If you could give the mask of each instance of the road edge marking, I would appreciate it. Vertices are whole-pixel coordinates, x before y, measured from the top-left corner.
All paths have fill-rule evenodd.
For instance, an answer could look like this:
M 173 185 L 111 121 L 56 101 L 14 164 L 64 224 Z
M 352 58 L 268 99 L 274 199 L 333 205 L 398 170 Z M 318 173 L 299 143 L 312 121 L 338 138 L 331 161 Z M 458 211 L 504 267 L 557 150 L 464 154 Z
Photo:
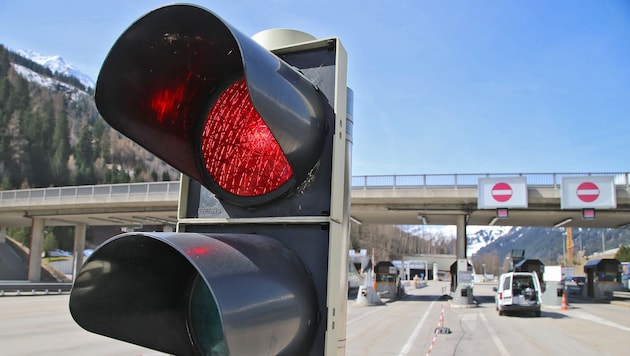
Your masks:
M 497 348 L 500 354 L 504 356 L 509 356 L 510 354 L 503 343 L 502 343 L 500 339 L 493 328 L 490 325 L 485 315 L 480 312 L 478 312 L 478 314 L 487 330 L 493 342 Z
M 401 350 L 398 355 L 403 356 L 407 355 L 411 349 L 413 342 L 417 337 L 431 310 L 437 300 L 433 300 L 421 318 L 416 327 Z

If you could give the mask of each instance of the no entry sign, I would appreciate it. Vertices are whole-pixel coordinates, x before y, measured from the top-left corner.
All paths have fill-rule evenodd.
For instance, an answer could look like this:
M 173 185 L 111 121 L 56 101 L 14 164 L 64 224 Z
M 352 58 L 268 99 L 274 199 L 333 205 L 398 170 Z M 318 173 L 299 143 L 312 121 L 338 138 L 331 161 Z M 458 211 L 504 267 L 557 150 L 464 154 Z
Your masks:
M 527 186 L 525 177 L 505 177 L 501 178 L 480 178 L 478 182 L 478 209 L 509 208 L 526 208 L 528 203 L 527 194 Z
M 495 201 L 503 203 L 504 202 L 508 201 L 512 196 L 512 187 L 507 183 L 503 182 L 499 182 L 493 186 L 491 193 L 492 197 Z
M 588 203 L 595 201 L 599 196 L 599 187 L 594 183 L 590 181 L 582 183 L 578 185 L 576 192 L 577 197 L 582 201 Z
M 585 177 L 566 177 L 562 179 L 561 209 L 583 209 L 587 208 L 598 209 L 611 209 L 616 208 L 616 191 L 614 183 L 614 177 L 610 176 L 589 176 Z

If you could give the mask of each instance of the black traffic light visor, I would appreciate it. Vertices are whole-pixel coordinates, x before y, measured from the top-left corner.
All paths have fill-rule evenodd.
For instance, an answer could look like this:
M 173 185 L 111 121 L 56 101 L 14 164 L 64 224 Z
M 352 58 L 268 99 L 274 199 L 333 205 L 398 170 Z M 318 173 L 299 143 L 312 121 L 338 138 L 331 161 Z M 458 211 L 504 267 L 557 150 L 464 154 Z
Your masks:
M 260 235 L 238 234 L 156 233 L 128 233 L 114 237 L 103 244 L 87 259 L 76 280 L 70 296 L 70 311 L 76 322 L 86 330 L 172 354 L 220 354 L 247 355 L 260 353 L 271 354 L 304 354 L 313 341 L 318 321 L 318 311 L 314 287 L 308 272 L 295 253 L 276 240 Z
M 310 81 L 287 64 L 204 8 L 182 4 L 158 8 L 139 19 L 124 32 L 111 49 L 102 67 L 96 86 L 96 105 L 103 118 L 113 127 L 177 169 L 196 180 L 220 196 L 231 196 L 222 193 L 200 161 L 200 133 L 209 109 L 222 91 L 239 78 L 245 77 L 251 101 L 283 151 L 294 173 L 293 179 L 266 197 L 235 198 L 238 205 L 252 205 L 274 199 L 289 192 L 304 182 L 316 165 L 324 143 L 327 128 L 324 97 Z

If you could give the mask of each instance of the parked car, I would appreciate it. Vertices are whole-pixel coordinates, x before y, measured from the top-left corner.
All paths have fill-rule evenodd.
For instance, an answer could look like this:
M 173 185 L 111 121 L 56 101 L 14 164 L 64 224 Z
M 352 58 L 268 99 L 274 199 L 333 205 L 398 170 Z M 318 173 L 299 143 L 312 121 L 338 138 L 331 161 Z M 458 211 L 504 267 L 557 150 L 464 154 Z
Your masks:
M 540 283 L 536 272 L 511 272 L 500 275 L 498 287 L 492 288 L 496 292 L 495 299 L 496 309 L 501 316 L 507 312 L 526 311 L 532 311 L 538 318 L 541 314 L 542 294 Z
M 582 291 L 583 286 L 584 286 L 586 281 L 586 277 L 580 276 L 567 276 L 562 282 L 565 288 L 565 293 L 572 295 L 579 295 Z
M 580 287 L 584 286 L 584 285 L 586 281 L 586 277 L 582 276 L 568 276 L 563 281 L 565 286 L 576 286 Z
M 72 256 L 72 252 L 57 249 L 55 250 L 54 250 L 46 252 L 46 257 L 68 257 Z

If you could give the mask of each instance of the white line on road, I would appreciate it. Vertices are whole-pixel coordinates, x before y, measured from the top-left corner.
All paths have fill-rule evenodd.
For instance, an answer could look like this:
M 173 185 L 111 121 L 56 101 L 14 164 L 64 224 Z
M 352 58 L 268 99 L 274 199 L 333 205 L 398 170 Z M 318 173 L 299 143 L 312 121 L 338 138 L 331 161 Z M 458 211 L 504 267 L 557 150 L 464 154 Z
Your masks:
M 602 318 L 596 316 L 585 312 L 578 311 L 574 311 L 570 313 L 570 315 L 583 319 L 594 322 L 604 325 L 612 327 L 625 331 L 630 331 L 630 328 Z
M 436 302 L 435 300 L 431 302 L 431 303 L 421 318 L 419 322 L 407 341 L 402 349 L 399 354 L 399 356 L 403 356 L 407 354 L 410 350 L 414 341 L 417 337 L 420 330 L 426 320 L 428 316 L 430 311 Z
M 498 350 L 500 354 L 505 356 L 509 356 L 510 354 L 504 345 L 501 341 L 496 333 L 489 323 L 485 316 L 480 311 L 478 314 L 482 321 L 491 338 Z

